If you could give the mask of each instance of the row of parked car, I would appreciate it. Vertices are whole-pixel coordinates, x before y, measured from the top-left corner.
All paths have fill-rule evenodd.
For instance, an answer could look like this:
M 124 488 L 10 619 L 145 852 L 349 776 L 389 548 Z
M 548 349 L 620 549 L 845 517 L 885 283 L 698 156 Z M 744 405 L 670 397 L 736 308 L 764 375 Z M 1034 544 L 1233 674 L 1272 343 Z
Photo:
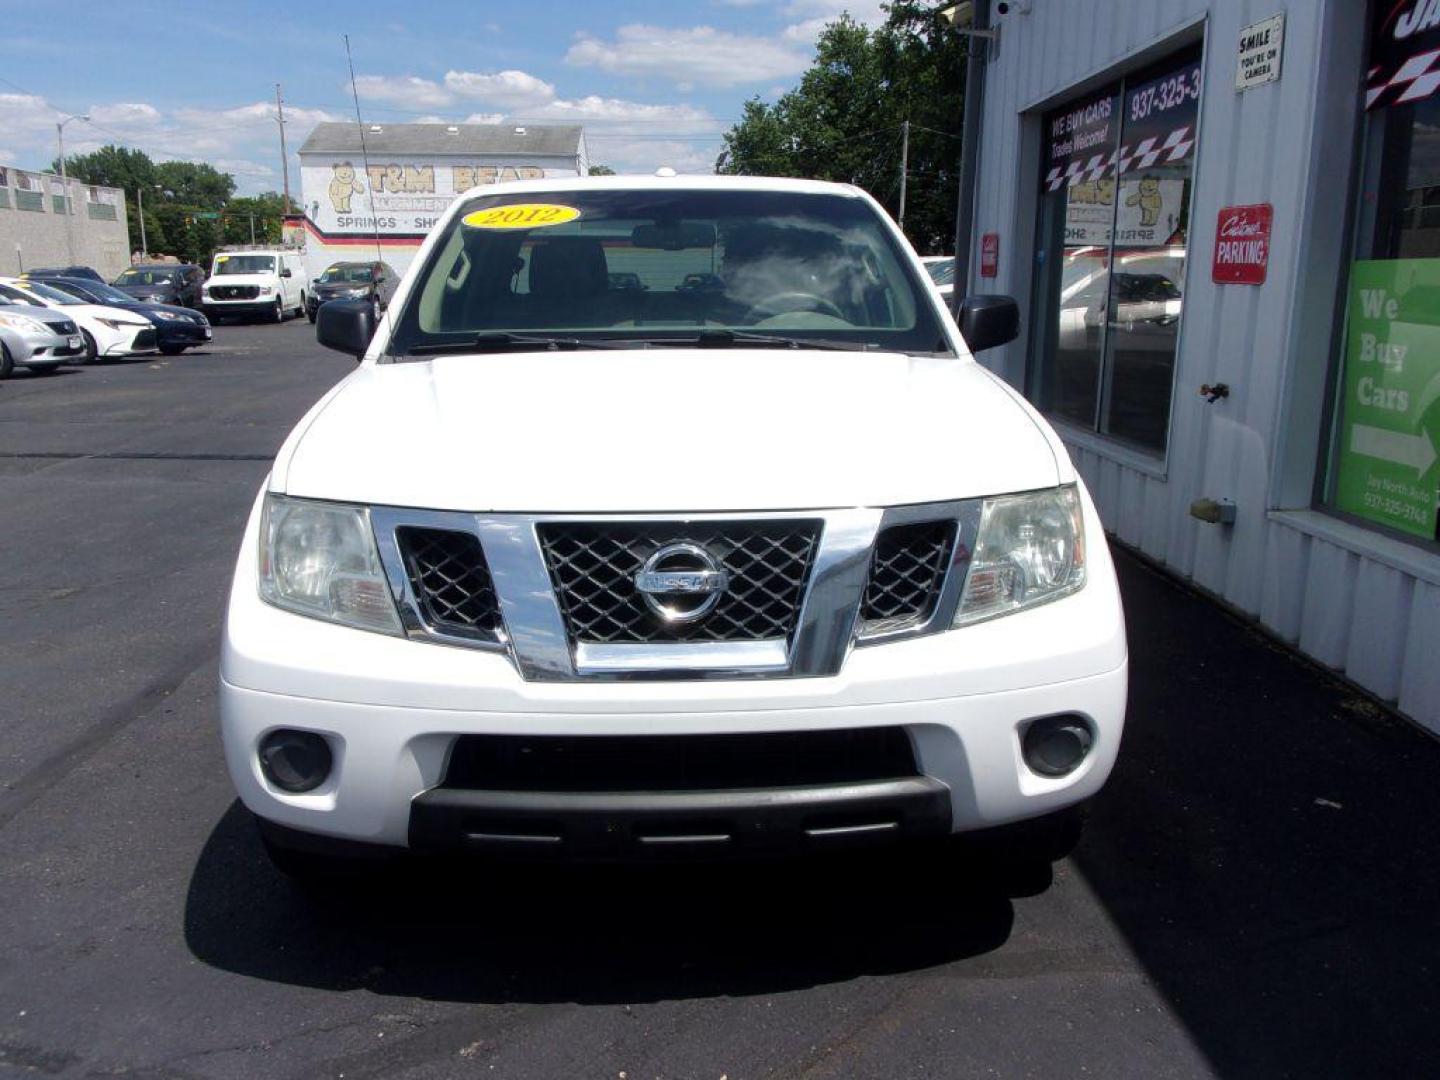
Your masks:
M 204 313 L 185 306 L 150 302 L 105 282 L 94 272 L 78 276 L 72 274 L 89 268 L 61 268 L 72 273 L 38 269 L 17 277 L 0 277 L 0 379 L 9 375 L 18 365 L 38 374 L 47 374 L 66 364 L 85 364 L 99 360 L 157 351 L 170 356 L 212 340 L 213 331 Z
M 307 283 L 301 256 L 293 248 L 228 249 L 215 254 L 209 274 L 195 264 L 156 264 L 129 267 L 108 284 L 93 267 L 75 266 L 34 269 L 15 277 L 0 277 L 0 379 L 20 365 L 42 375 L 62 366 L 149 352 L 175 355 L 213 340 L 212 321 L 238 316 L 277 322 L 304 314 L 314 323 L 320 305 L 331 299 L 369 300 L 376 323 L 388 306 L 400 277 L 390 265 L 379 261 L 338 262 Z

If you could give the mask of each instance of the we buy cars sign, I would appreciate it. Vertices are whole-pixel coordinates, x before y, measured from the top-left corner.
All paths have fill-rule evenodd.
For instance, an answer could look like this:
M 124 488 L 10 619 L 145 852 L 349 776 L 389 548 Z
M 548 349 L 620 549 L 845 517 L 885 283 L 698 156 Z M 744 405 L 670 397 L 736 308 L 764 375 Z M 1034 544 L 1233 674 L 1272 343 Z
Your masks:
M 1212 268 L 1212 281 L 1221 284 L 1262 285 L 1266 279 L 1273 212 L 1270 203 L 1221 208 L 1218 217 L 1216 240 Z

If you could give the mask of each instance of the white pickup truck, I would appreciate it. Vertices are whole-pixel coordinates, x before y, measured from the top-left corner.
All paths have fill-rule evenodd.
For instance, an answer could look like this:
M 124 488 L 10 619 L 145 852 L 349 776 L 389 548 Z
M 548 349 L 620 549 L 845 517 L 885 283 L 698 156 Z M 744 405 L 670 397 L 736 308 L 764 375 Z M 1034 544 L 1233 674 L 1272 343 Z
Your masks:
M 1126 704 L 1127 647 L 1117 583 L 1097 513 L 1057 436 L 1023 399 L 970 355 L 1014 337 L 1019 313 L 1007 297 L 970 297 L 952 322 L 906 241 L 870 196 L 850 186 L 759 178 L 613 177 L 494 185 L 462 196 L 429 235 L 378 328 L 370 303 L 335 301 L 319 309 L 318 340 L 362 359 L 289 435 L 253 505 L 237 564 L 222 645 L 221 722 L 229 772 L 277 864 L 299 877 L 329 871 L 349 857 L 403 852 L 524 851 L 576 859 L 814 850 L 1003 827 L 1051 858 L 1074 836 L 1074 808 L 1102 786 L 1117 756 Z

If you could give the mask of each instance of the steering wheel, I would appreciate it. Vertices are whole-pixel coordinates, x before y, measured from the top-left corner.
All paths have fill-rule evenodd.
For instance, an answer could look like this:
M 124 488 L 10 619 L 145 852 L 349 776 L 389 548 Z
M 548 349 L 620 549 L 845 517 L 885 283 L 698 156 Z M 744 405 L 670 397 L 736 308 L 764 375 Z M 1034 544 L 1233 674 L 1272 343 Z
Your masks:
M 745 318 L 770 316 L 797 311 L 811 311 L 829 315 L 842 321 L 847 321 L 843 312 L 833 303 L 824 297 L 800 291 L 791 291 L 779 294 L 764 301 L 751 306 L 745 314 Z

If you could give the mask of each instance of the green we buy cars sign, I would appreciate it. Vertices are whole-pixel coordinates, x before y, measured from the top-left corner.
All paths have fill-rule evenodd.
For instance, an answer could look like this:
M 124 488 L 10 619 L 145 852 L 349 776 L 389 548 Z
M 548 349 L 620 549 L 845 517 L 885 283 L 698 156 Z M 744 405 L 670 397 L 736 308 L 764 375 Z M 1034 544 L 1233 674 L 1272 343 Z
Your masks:
M 1356 261 L 1351 273 L 1336 499 L 1338 508 L 1405 532 L 1433 539 L 1435 535 L 1438 459 L 1431 431 L 1440 432 L 1440 258 Z

